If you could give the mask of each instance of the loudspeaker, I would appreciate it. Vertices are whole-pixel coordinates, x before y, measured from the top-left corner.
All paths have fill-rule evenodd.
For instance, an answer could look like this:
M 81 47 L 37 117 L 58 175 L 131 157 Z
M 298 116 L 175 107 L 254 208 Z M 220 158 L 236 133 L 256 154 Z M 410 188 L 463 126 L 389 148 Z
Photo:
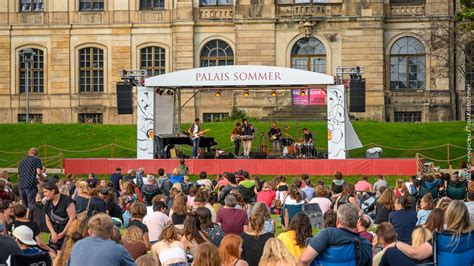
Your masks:
M 233 154 L 229 152 L 221 152 L 223 153 L 218 153 L 217 158 L 220 159 L 232 159 L 234 158 L 234 154 Z
M 320 152 L 317 157 L 319 159 L 328 159 L 328 152 Z
M 267 156 L 268 159 L 276 159 L 281 157 L 281 153 L 279 152 L 269 152 Z
M 216 156 L 215 152 L 203 152 L 205 153 L 200 153 L 200 154 L 199 158 L 208 159 L 215 159 L 216 157 Z
M 257 159 L 265 159 L 267 158 L 267 154 L 264 152 L 252 152 L 249 154 L 250 158 Z
M 120 82 L 116 84 L 117 94 L 117 106 L 118 114 L 133 114 L 133 85 L 129 83 L 126 83 Z
M 351 79 L 350 82 L 350 102 L 349 106 L 350 108 L 350 112 L 365 112 L 365 102 L 366 98 L 365 85 L 365 79 Z

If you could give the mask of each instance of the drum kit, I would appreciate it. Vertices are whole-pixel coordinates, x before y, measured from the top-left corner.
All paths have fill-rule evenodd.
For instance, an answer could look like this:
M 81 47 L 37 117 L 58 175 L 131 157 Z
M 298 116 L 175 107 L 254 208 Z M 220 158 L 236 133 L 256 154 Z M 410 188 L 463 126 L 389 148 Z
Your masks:
M 317 153 L 313 143 L 305 143 L 302 138 L 296 140 L 294 144 L 294 139 L 290 134 L 284 133 L 288 138 L 283 138 L 280 140 L 283 148 L 282 157 L 283 158 L 299 159 L 302 158 L 317 158 Z

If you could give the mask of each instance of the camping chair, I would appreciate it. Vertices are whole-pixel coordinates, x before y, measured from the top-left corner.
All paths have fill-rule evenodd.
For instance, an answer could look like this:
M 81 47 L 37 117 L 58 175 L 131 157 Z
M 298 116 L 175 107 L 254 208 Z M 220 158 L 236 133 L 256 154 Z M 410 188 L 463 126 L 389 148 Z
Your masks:
M 470 266 L 474 265 L 474 232 L 463 234 L 458 238 L 450 233 L 442 233 L 434 231 L 433 234 L 433 251 L 434 265 L 444 266 L 445 265 L 453 265 L 454 261 L 456 266 Z
M 324 220 L 323 219 L 323 214 L 321 209 L 318 203 L 307 203 L 309 204 L 304 204 L 302 210 L 310 219 L 311 225 L 312 227 L 321 228 L 323 224 Z
M 312 261 L 311 266 L 321 265 L 328 266 L 354 266 L 358 265 L 361 257 L 360 244 L 359 240 L 353 240 L 353 241 L 343 244 L 335 246 L 331 246 L 324 251 L 320 254 Z
M 419 198 L 421 198 L 426 194 L 430 192 L 433 198 L 433 199 L 437 199 L 439 195 L 438 186 L 435 186 L 430 189 L 427 188 L 425 181 L 421 181 L 419 191 Z
M 290 222 L 294 216 L 298 213 L 302 211 L 303 205 L 304 204 L 293 205 L 289 205 L 285 204 L 284 207 L 284 209 L 282 211 L 282 224 L 285 225 L 284 222 L 285 209 L 288 210 L 288 222 Z
M 19 254 L 15 255 L 12 255 L 10 259 L 10 265 L 13 266 L 39 266 L 37 265 L 46 266 L 51 266 L 52 262 L 50 257 L 48 253 L 41 253 L 43 254 L 27 255 Z
M 464 200 L 466 195 L 467 181 L 463 181 L 465 182 L 454 183 L 456 182 L 448 182 L 446 190 L 446 193 L 448 197 L 454 200 Z

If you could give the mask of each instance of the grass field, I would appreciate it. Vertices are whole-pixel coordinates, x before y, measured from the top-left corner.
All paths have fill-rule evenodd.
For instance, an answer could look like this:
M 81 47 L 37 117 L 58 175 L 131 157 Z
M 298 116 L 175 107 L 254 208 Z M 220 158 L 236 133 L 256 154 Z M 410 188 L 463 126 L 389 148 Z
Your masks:
M 135 157 L 136 137 L 136 125 L 97 125 L 75 124 L 1 124 L 0 129 L 0 167 L 14 166 L 24 155 L 27 149 L 34 146 L 40 148 L 40 157 L 47 156 L 45 166 L 50 167 L 60 167 L 60 152 L 66 158 L 83 157 L 108 157 L 131 158 Z M 354 121 L 353 125 L 364 147 L 350 152 L 350 158 L 364 157 L 366 149 L 375 145 L 381 145 L 383 149 L 383 157 L 390 158 L 408 157 L 413 158 L 417 152 L 434 159 L 441 160 L 447 160 L 448 147 L 444 144 L 453 144 L 449 147 L 450 159 L 459 158 L 465 154 L 465 143 L 466 135 L 463 122 L 421 123 L 389 123 L 365 121 Z M 289 126 L 288 134 L 296 138 L 301 136 L 300 132 L 303 127 L 309 128 L 315 136 L 317 146 L 319 150 L 327 149 L 327 133 L 326 122 L 286 122 L 282 121 L 278 123 L 281 128 Z M 234 122 L 229 121 L 225 122 L 203 124 L 203 128 L 208 128 L 212 130 L 206 135 L 215 137 L 219 148 L 231 151 L 233 146 L 229 139 L 229 134 L 233 127 Z M 253 123 L 256 129 L 257 138 L 253 145 L 255 149 L 259 149 L 262 134 L 266 134 L 270 126 L 270 122 L 257 121 Z M 458 166 L 461 160 L 450 161 L 454 168 Z M 190 152 L 190 147 L 183 147 L 186 152 Z M 446 162 L 440 162 L 441 166 L 446 167 Z M 105 146 L 112 143 L 120 146 Z M 190 125 L 183 125 L 184 130 Z

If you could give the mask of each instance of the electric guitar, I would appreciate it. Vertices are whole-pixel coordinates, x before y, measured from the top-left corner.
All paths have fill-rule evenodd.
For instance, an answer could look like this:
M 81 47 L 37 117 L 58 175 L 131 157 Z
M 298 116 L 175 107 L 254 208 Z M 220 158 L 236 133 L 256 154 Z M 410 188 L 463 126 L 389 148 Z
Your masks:
M 212 129 L 205 129 L 201 131 L 196 134 L 191 134 L 190 136 L 191 140 L 194 140 L 201 137 L 203 135 L 211 130 Z

